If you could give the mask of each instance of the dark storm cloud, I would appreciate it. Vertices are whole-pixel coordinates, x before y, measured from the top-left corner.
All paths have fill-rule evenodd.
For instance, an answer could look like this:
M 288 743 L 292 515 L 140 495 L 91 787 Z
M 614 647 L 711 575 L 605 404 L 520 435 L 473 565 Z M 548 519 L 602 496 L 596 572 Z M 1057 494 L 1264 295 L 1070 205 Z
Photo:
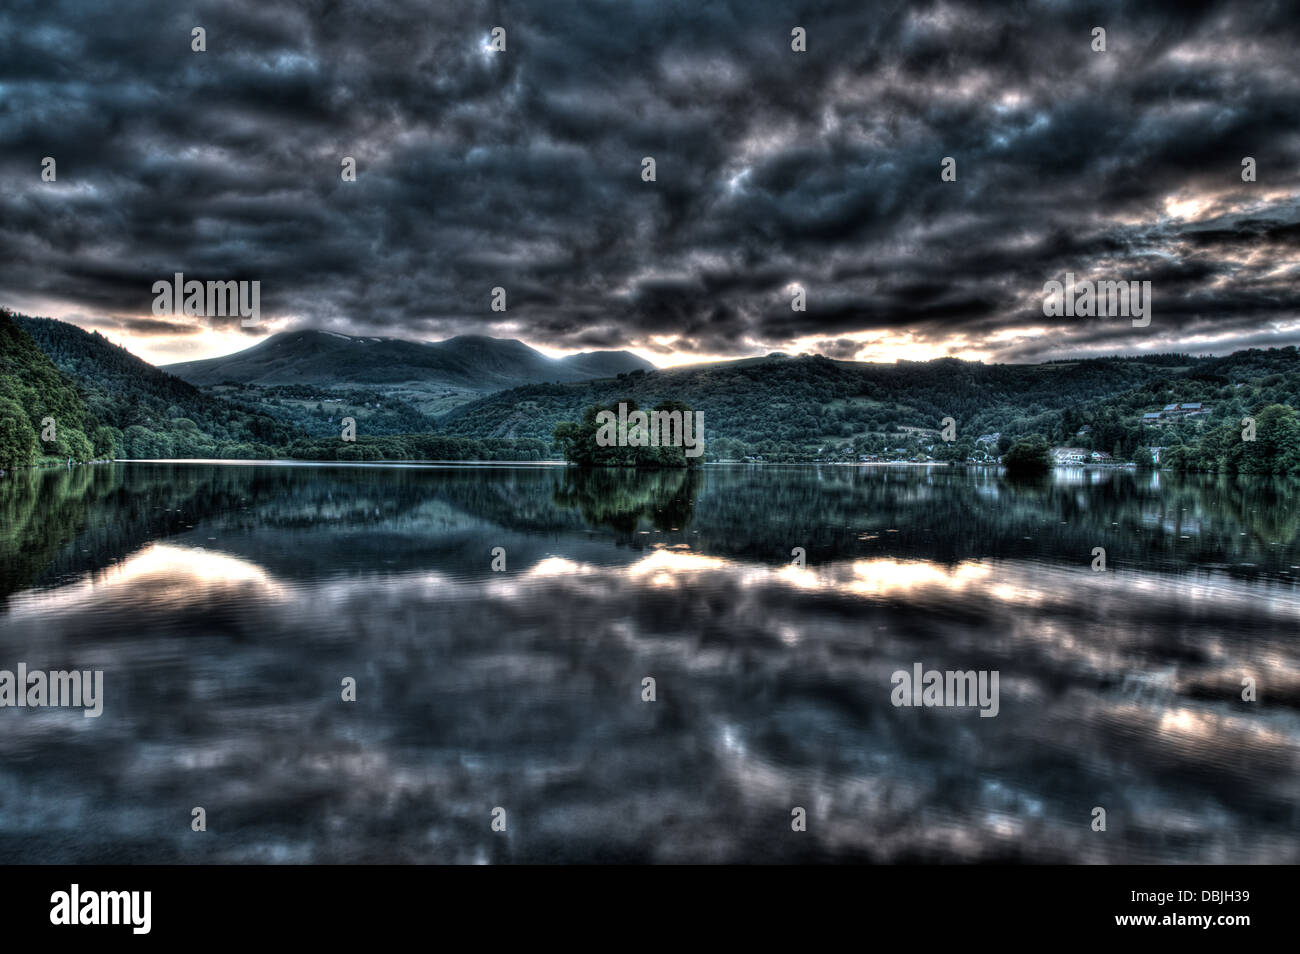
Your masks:
M 749 355 L 807 338 L 837 357 L 855 354 L 854 334 L 1021 360 L 1089 352 L 1212 350 L 1300 341 L 1296 277 L 1300 224 L 1300 82 L 1292 64 L 1300 28 L 1286 4 L 1026 3 L 998 13 L 981 4 L 721 3 L 299 2 L 232 0 L 186 7 L 128 0 L 111 4 L 10 2 L 0 21 L 0 302 L 63 301 L 72 312 L 145 336 L 168 330 L 150 315 L 152 283 L 181 270 L 188 278 L 261 280 L 263 314 L 347 330 L 427 337 L 474 331 L 512 335 L 563 349 L 635 346 L 664 353 Z M 1145 330 L 1119 322 L 1043 318 L 1041 286 L 1070 270 L 1081 278 L 1152 280 L 1155 318 Z M 483 50 L 493 26 L 507 29 L 506 53 Z M 792 26 L 808 29 L 808 53 L 790 52 Z M 58 182 L 40 182 L 41 157 L 57 158 Z M 505 316 L 488 310 L 495 285 L 510 295 Z M 357 158 L 358 182 L 340 181 L 341 157 Z M 641 157 L 656 157 L 658 182 L 641 182 Z M 1258 182 L 1241 182 L 1242 156 L 1258 160 Z M 957 159 L 957 182 L 940 182 L 941 157 Z M 190 52 L 192 27 L 206 28 L 208 52 Z M 807 289 L 808 311 L 790 311 L 792 286 Z M 1092 27 L 1107 29 L 1107 53 L 1090 50 Z M 234 331 L 239 319 L 208 319 Z

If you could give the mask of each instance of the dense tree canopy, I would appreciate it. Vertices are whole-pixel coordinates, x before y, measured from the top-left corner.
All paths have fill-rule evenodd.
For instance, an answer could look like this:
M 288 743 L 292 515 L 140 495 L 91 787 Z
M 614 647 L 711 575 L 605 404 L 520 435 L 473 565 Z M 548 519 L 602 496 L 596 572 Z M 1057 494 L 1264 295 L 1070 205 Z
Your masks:
M 699 454 L 687 454 L 686 438 L 690 437 L 692 449 L 703 436 L 694 430 L 694 414 L 689 406 L 679 401 L 664 401 L 656 405 L 649 414 L 640 411 L 634 399 L 625 399 L 605 405 L 592 405 L 584 411 L 580 422 L 563 421 L 555 426 L 554 437 L 567 461 L 580 467 L 634 467 L 640 469 L 695 468 L 702 458 L 703 445 L 698 446 Z M 674 420 L 678 426 L 675 432 L 658 427 L 657 421 Z
M 57 368 L 29 335 L 19 327 L 8 310 L 0 308 L 0 467 L 24 466 L 46 459 L 85 461 L 93 458 L 93 445 L 84 432 L 88 418 L 87 410 L 74 382 Z
M 1047 441 L 1042 435 L 1034 434 L 1017 440 L 1003 456 L 1003 462 L 1009 473 L 1027 475 L 1047 473 L 1052 467 L 1052 462 Z

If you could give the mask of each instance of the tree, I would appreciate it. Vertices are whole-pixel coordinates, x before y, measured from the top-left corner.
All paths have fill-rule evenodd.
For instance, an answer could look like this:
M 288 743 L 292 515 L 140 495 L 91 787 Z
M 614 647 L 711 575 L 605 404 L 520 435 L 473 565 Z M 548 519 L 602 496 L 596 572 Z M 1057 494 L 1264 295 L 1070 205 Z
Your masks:
M 1190 458 L 1188 446 L 1179 444 L 1165 449 L 1161 456 L 1161 467 L 1173 471 L 1182 472 L 1190 469 Z
M 0 466 L 10 468 L 29 465 L 35 459 L 37 440 L 36 433 L 22 408 L 14 401 L 0 398 Z
M 92 441 L 95 457 L 99 459 L 111 458 L 124 456 L 123 434 L 118 429 L 105 425 L 99 425 L 93 432 Z
M 683 442 L 685 426 L 694 424 L 693 413 L 688 405 L 678 401 L 663 401 L 652 410 L 672 417 L 680 428 L 663 428 L 669 432 L 658 436 L 674 438 L 672 443 L 651 446 L 652 429 L 632 422 L 638 408 L 634 400 L 627 398 L 606 406 L 598 404 L 587 407 L 580 422 L 560 421 L 552 433 L 566 461 L 581 467 L 623 466 L 650 469 L 661 468 L 698 467 L 702 455 L 688 456 Z M 692 439 L 702 443 L 703 435 L 695 432 L 692 425 Z M 606 414 L 613 416 L 614 423 L 610 424 Z
M 61 432 L 57 446 L 60 457 L 78 462 L 87 462 L 94 459 L 94 450 L 91 442 L 80 429 L 73 428 L 66 428 Z
M 1295 472 L 1300 466 L 1300 419 L 1294 409 L 1283 405 L 1271 404 L 1254 413 L 1256 428 L 1255 441 L 1245 441 L 1240 438 L 1240 426 L 1233 421 L 1224 426 L 1226 432 L 1222 444 L 1225 450 L 1220 461 L 1220 468 L 1247 474 L 1282 474 Z
M 1033 434 L 1016 441 L 1003 456 L 1003 463 L 1009 473 L 1026 475 L 1047 473 L 1051 470 L 1052 464 L 1046 439 L 1041 434 Z

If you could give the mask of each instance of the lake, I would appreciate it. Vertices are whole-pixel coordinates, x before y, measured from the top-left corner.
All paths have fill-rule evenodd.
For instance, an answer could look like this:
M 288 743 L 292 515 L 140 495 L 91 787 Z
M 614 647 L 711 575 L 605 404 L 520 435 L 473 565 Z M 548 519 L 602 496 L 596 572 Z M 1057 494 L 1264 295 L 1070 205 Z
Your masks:
M 1035 483 L 950 468 L 708 465 L 698 473 L 581 473 L 550 466 L 363 466 L 138 462 L 7 474 L 0 485 L 0 669 L 103 671 L 103 715 L 87 719 L 80 708 L 0 707 L 0 861 L 5 863 L 608 862 L 1300 862 L 1300 562 L 1296 484 L 1271 479 L 1065 470 Z M 894 673 L 930 670 L 998 674 L 997 715 L 970 706 L 895 705 Z M 207 831 L 192 831 L 193 808 L 203 807 Z

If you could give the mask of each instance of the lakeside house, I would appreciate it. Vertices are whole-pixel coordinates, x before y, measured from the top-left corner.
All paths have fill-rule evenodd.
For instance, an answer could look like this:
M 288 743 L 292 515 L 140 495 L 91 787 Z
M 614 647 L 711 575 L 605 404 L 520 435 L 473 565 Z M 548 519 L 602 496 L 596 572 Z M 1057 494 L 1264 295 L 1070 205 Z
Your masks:
M 1207 415 L 1210 411 L 1210 405 L 1203 402 L 1168 403 L 1159 411 L 1146 412 L 1142 416 L 1142 424 L 1162 425 L 1167 422 L 1185 420 Z
M 1088 449 L 1069 447 L 1058 447 L 1051 450 L 1051 457 L 1056 464 L 1081 464 L 1088 460 L 1091 453 Z

